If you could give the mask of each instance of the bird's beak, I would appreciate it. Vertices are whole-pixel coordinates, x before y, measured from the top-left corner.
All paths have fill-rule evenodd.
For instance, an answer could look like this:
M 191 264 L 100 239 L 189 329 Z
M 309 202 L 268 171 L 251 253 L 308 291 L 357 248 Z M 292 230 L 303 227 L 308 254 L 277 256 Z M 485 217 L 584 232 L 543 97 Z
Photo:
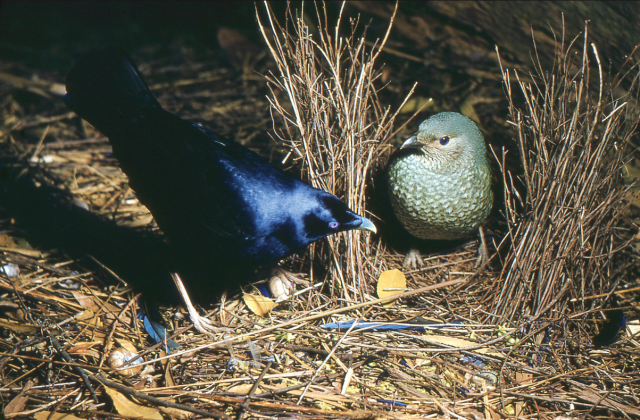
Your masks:
M 415 135 L 414 135 L 410 137 L 400 146 L 399 150 L 400 149 L 419 148 L 423 148 L 424 144 L 418 141 Z
M 361 225 L 356 229 L 359 230 L 365 230 L 370 231 L 377 234 L 377 230 L 374 224 L 369 220 L 363 217 L 360 217 L 361 221 L 362 221 Z

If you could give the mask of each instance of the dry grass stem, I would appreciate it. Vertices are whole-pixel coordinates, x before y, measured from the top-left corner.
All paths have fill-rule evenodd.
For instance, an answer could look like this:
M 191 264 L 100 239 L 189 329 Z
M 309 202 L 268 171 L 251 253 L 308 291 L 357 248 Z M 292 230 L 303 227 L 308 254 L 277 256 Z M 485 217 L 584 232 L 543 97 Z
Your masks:
M 583 311 L 593 307 L 594 303 L 583 300 L 590 295 L 611 292 L 618 279 L 616 254 L 627 246 L 630 235 L 619 230 L 628 202 L 631 185 L 624 185 L 625 165 L 630 161 L 629 142 L 637 127 L 637 109 L 632 109 L 635 102 L 633 91 L 621 96 L 614 94 L 615 87 L 604 72 L 596 46 L 589 43 L 586 26 L 581 45 L 575 39 L 567 45 L 560 45 L 554 69 L 547 71 L 534 59 L 536 71 L 530 75 L 532 82 L 524 82 L 517 71 L 501 70 L 509 104 L 509 122 L 514 128 L 522 170 L 517 176 L 503 168 L 506 203 L 505 213 L 508 223 L 508 241 L 511 245 L 504 260 L 502 272 L 493 285 L 495 295 L 487 300 L 494 321 L 516 321 L 539 315 L 543 309 L 558 316 L 570 309 Z M 578 305 L 568 305 L 571 299 L 578 301 Z M 637 83 L 633 80 L 632 89 L 637 89 Z
M 292 157 L 306 180 L 314 186 L 341 197 L 357 214 L 367 214 L 365 191 L 373 168 L 387 149 L 397 114 L 381 104 L 377 96 L 380 74 L 376 66 L 376 59 L 384 46 L 393 22 L 392 17 L 384 40 L 376 42 L 370 49 L 365 42 L 366 30 L 358 36 L 358 19 L 350 19 L 350 35 L 342 36 L 343 25 L 342 12 L 334 26 L 328 23 L 324 6 L 316 6 L 314 10 L 319 29 L 315 34 L 302 17 L 304 11 L 289 12 L 284 27 L 274 17 L 269 4 L 265 3 L 266 25 L 259 19 L 260 28 L 277 65 L 278 73 L 267 76 L 271 92 L 269 99 L 275 120 L 282 123 L 276 131 L 277 140 L 290 148 Z M 330 278 L 338 280 L 342 297 L 347 300 L 361 300 L 376 276 L 367 261 L 375 251 L 366 234 L 356 231 L 329 237 L 323 244 L 312 247 L 311 255 L 331 267 Z

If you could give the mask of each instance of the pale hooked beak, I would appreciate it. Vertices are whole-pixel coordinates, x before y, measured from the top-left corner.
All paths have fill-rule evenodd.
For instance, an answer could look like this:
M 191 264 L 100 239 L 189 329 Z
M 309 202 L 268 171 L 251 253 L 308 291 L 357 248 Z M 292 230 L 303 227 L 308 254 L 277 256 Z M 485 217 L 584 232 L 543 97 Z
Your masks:
M 365 230 L 373 232 L 373 233 L 377 233 L 377 230 L 374 224 L 369 220 L 363 217 L 360 217 L 362 222 L 362 224 L 356 229 L 359 230 Z
M 415 135 L 413 135 L 403 142 L 399 149 L 417 148 L 421 148 L 425 145 L 424 144 L 418 141 Z

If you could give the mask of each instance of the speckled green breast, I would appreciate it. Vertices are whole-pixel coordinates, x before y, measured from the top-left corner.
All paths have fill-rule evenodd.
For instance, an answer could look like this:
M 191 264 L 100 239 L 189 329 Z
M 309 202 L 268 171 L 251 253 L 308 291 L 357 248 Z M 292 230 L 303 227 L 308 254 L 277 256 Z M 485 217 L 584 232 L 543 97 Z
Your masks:
M 460 160 L 454 165 L 442 167 L 428 163 L 426 157 L 418 152 L 392 160 L 389 166 L 388 188 L 392 206 L 396 216 L 411 235 L 423 239 L 443 239 L 448 240 L 462 238 L 474 232 L 487 218 L 492 208 L 493 196 L 491 189 L 491 175 L 488 163 L 469 160 Z

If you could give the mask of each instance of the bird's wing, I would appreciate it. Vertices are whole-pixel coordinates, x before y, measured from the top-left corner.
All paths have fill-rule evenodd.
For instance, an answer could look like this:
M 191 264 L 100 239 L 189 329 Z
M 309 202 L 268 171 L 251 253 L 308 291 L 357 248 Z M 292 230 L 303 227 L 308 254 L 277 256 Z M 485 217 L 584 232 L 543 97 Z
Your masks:
M 225 249 L 230 252 L 241 248 L 263 234 L 256 225 L 256 204 L 246 196 L 257 189 L 276 188 L 293 180 L 248 149 L 234 142 L 222 138 L 213 132 L 160 109 L 152 109 L 121 134 L 111 136 L 114 152 L 140 201 L 150 209 L 162 230 L 174 241 L 191 241 L 195 245 Z

